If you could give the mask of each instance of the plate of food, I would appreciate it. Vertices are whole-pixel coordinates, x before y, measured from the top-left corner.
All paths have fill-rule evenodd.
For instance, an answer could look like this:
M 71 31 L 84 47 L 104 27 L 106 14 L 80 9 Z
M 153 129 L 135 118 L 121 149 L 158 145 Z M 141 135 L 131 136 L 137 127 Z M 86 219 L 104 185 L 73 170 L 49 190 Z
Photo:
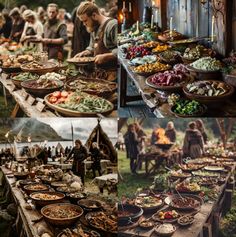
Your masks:
M 188 215 L 183 215 L 185 216 L 181 216 L 178 220 L 178 224 L 181 226 L 185 226 L 183 227 L 188 226 L 192 224 L 193 224 L 194 220 L 194 216 Z
M 97 96 L 82 92 L 77 92 L 57 91 L 55 92 L 50 94 L 44 97 L 44 99 L 47 105 L 51 108 L 66 116 L 79 117 L 87 117 L 96 116 L 99 114 L 106 115 L 110 114 L 113 110 L 114 109 L 114 105 L 109 101 L 103 98 Z
M 171 67 L 171 66 L 167 64 L 163 64 L 159 62 L 155 62 L 155 63 L 146 64 L 138 66 L 133 68 L 133 72 L 143 76 L 148 76 L 156 73 L 159 72 L 165 71 L 170 69 Z
M 36 80 L 40 77 L 36 74 L 26 73 L 20 73 L 16 75 L 11 78 L 12 81 L 16 87 L 20 89 L 22 88 L 21 85 L 22 82 L 28 80 Z
M 102 208 L 102 203 L 96 200 L 88 199 L 82 199 L 78 201 L 77 204 L 83 208 L 88 211 L 92 211 L 99 210 Z
M 166 64 L 174 65 L 180 62 L 182 62 L 181 57 L 181 56 L 180 52 L 171 50 L 167 50 L 165 51 L 160 53 L 158 56 L 163 63 L 168 63 Z
M 97 212 L 90 212 L 85 215 L 85 219 L 88 221 L 89 225 L 100 231 L 117 234 L 118 225 L 117 222 L 117 216 L 101 211 Z
M 177 184 L 175 188 L 177 192 L 181 193 L 185 193 L 196 194 L 200 192 L 201 190 L 201 189 L 198 183 L 196 182 L 182 182 L 178 184 Z
M 127 204 L 118 204 L 118 215 L 117 213 L 118 219 L 118 225 L 121 226 L 129 225 L 138 221 L 141 216 L 143 215 L 143 209 L 140 207 L 135 205 Z
M 63 193 L 50 191 L 44 191 L 42 192 L 34 192 L 30 194 L 30 198 L 34 201 L 36 205 L 41 206 L 50 205 L 48 204 L 58 203 L 62 201 L 65 197 L 65 195 Z
M 145 55 L 147 56 L 133 58 L 133 59 L 129 61 L 129 64 L 132 66 L 136 66 L 143 65 L 149 63 L 149 64 L 151 63 L 155 63 L 157 60 L 157 56 L 155 55 Z
M 175 105 L 173 105 L 170 109 L 171 113 L 178 117 L 199 117 L 203 116 L 206 112 L 207 111 L 207 107 L 205 105 L 193 100 L 180 99 L 176 101 Z
M 189 164 L 197 164 L 201 165 L 205 164 L 203 165 L 215 163 L 215 159 L 204 157 L 203 158 L 199 158 L 187 160 L 186 163 Z
M 139 222 L 139 227 L 143 229 L 150 229 L 154 227 L 155 226 L 155 222 L 150 219 L 144 219 L 140 221 Z
M 169 223 L 165 223 L 163 224 L 162 224 L 156 227 L 155 230 L 156 234 L 159 236 L 171 236 L 176 231 L 176 227 L 173 225 Z
M 224 168 L 224 167 L 219 166 L 215 166 L 211 165 L 213 166 L 208 166 L 204 167 L 205 170 L 209 171 L 218 172 L 226 170 Z
M 63 88 L 64 84 L 63 82 L 57 79 L 43 79 L 39 78 L 39 79 L 28 80 L 24 81 L 21 83 L 21 87 L 25 89 L 26 92 L 35 96 L 42 97 L 43 97 L 48 94 L 61 89 Z
M 165 51 L 171 48 L 172 47 L 167 44 L 160 44 L 158 45 L 154 48 L 152 49 L 152 53 L 160 53 Z
M 160 72 L 147 78 L 146 80 L 146 84 L 153 88 L 160 90 L 167 91 L 178 91 L 182 90 L 182 87 L 193 80 L 194 79 L 187 74 L 174 70 L 168 70 L 164 72 Z
M 191 173 L 195 176 L 211 177 L 218 177 L 221 175 L 219 173 L 215 172 L 206 171 L 202 171 L 198 170 L 200 171 L 194 171 Z
M 38 62 L 36 61 L 32 61 L 32 62 L 24 64 L 21 65 L 21 70 L 25 72 L 28 72 L 40 74 L 44 74 L 49 72 L 53 72 L 57 68 L 58 64 L 53 62 L 49 62 L 49 61 L 45 63 Z
M 33 56 L 31 55 L 9 55 L 7 56 L 3 56 L 5 57 L 1 59 L 2 63 L 1 67 L 3 71 L 3 72 L 8 73 L 14 73 L 21 72 L 21 66 L 23 63 L 27 63 L 33 61 Z
M 183 90 L 187 98 L 203 103 L 214 103 L 224 101 L 232 96 L 234 92 L 234 87 L 224 82 L 213 80 L 203 80 L 194 82 L 188 84 L 183 87 Z
M 189 173 L 182 172 L 182 170 L 177 170 L 179 171 L 170 171 L 170 175 L 172 178 L 176 178 L 179 179 L 179 178 L 183 179 L 191 177 L 191 174 Z
M 51 186 L 39 183 L 34 183 L 36 184 L 31 184 L 24 186 L 24 189 L 28 195 L 29 195 L 34 192 L 44 191 L 48 191 L 50 187 Z
M 156 210 L 162 206 L 163 204 L 163 200 L 161 198 L 154 195 L 147 195 L 143 196 L 144 195 L 140 196 L 137 196 L 135 200 L 135 205 L 136 205 L 140 207 L 145 211 L 152 211 Z
M 180 215 L 177 211 L 172 208 L 168 208 L 170 207 L 167 208 L 156 213 L 152 215 L 152 218 L 155 222 L 156 221 L 163 223 L 173 223 L 177 221 L 177 220 L 180 216 Z
M 94 63 L 95 59 L 95 57 L 88 56 L 90 57 L 84 56 L 86 57 L 76 57 L 68 59 L 67 60 L 68 63 L 81 64 L 87 64 Z
M 117 91 L 117 83 L 108 81 L 106 80 L 99 79 L 81 78 L 77 78 L 75 79 L 74 79 L 67 81 L 66 86 L 67 89 L 73 91 L 79 90 L 89 94 L 105 97 L 109 96 Z
M 188 163 L 190 164 L 181 164 L 180 163 L 179 168 L 185 172 L 189 172 L 199 170 L 203 168 L 204 166 L 204 164 L 194 164 Z
M 68 226 L 74 224 L 80 217 L 83 213 L 83 209 L 77 205 L 75 205 L 67 203 L 55 203 L 57 204 L 52 204 L 45 206 L 41 209 L 41 213 L 43 216 L 46 222 L 56 226 Z
M 165 201 L 170 207 L 176 209 L 180 211 L 190 211 L 195 210 L 200 208 L 203 202 L 202 198 L 196 195 L 186 194 L 182 194 L 181 196 L 177 194 L 175 194 L 166 198 Z

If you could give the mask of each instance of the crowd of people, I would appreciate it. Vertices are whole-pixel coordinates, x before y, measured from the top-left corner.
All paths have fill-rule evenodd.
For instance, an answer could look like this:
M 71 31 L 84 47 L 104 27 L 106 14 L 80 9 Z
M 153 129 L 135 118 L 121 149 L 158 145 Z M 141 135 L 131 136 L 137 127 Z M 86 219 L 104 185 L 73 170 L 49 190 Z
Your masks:
M 64 149 L 61 145 L 55 146 L 45 146 L 43 147 L 38 145 L 34 145 L 35 148 L 37 148 L 36 156 L 39 161 L 44 164 L 47 164 L 50 158 L 51 161 L 55 161 L 62 157 L 67 159 L 63 160 L 66 163 L 73 158 L 72 168 L 72 172 L 77 175 L 81 177 L 81 180 L 84 184 L 85 169 L 84 165 L 84 161 L 89 157 L 93 162 L 91 168 L 93 173 L 93 177 L 96 178 L 96 172 L 100 176 L 102 175 L 101 168 L 100 160 L 109 158 L 100 150 L 99 145 L 95 142 L 93 142 L 90 149 L 82 144 L 81 140 L 77 139 L 74 147 L 70 146 L 66 146 Z M 6 161 L 11 160 L 16 160 L 16 155 L 14 151 L 13 147 L 11 148 L 2 148 L 0 151 L 0 165 L 4 159 Z M 25 156 L 30 157 L 30 146 L 24 146 L 21 150 L 19 154 L 21 158 Z
M 146 146 L 155 145 L 159 141 L 161 134 L 157 131 L 161 131 L 159 125 L 155 125 L 149 142 L 146 134 L 140 124 L 136 123 L 133 123 L 128 125 L 127 131 L 124 135 L 124 142 L 126 150 L 126 155 L 129 160 L 130 158 L 130 169 L 132 173 L 136 174 L 138 168 L 139 169 L 137 160 L 140 154 L 145 154 Z M 183 154 L 183 157 L 191 157 L 192 159 L 200 157 L 204 154 L 204 146 L 207 142 L 207 136 L 204 125 L 203 121 L 200 119 L 195 120 L 197 121 L 193 121 L 188 124 L 188 128 L 186 129 L 183 144 L 182 150 Z M 176 143 L 177 133 L 173 121 L 169 121 L 164 131 L 164 135 L 169 143 Z M 121 137 L 120 140 L 119 148 L 122 147 Z
M 70 14 L 66 9 L 60 8 L 57 4 L 53 3 L 49 4 L 45 10 L 41 5 L 36 9 L 28 9 L 26 6 L 16 7 L 12 9 L 3 9 L 0 13 L 0 37 L 3 37 L 24 45 L 36 47 L 38 52 L 43 51 L 47 51 L 49 59 L 53 59 L 62 60 L 65 53 L 65 45 L 68 44 L 71 49 L 71 56 L 76 56 L 78 57 L 91 55 L 95 57 L 95 63 L 105 67 L 108 63 L 116 66 L 117 50 L 117 20 L 115 19 L 117 14 L 117 0 L 108 1 L 106 8 L 99 8 L 93 0 L 89 0 L 87 1 L 82 1 Z

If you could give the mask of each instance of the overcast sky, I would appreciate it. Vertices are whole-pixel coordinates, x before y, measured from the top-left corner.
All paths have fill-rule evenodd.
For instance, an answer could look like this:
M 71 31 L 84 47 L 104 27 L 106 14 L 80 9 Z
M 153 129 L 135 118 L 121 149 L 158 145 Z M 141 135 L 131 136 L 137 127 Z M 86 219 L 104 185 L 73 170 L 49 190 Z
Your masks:
M 78 136 L 80 138 L 84 137 L 88 138 L 88 137 L 93 129 L 97 124 L 97 118 L 37 118 L 37 120 L 50 125 L 58 134 L 64 138 L 71 138 L 71 124 L 73 125 L 74 131 L 74 137 Z M 110 138 L 116 138 L 117 136 L 117 119 L 102 119 L 100 123 L 103 129 L 107 134 Z

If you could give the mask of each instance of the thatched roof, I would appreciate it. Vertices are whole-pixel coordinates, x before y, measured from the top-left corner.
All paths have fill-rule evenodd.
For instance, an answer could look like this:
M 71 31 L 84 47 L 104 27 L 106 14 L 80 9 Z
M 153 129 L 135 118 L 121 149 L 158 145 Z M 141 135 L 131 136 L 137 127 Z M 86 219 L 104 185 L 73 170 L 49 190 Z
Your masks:
M 85 144 L 85 145 L 90 151 L 91 146 L 93 142 L 97 142 L 99 144 L 99 148 L 102 149 L 105 154 L 108 155 L 109 159 L 113 162 L 117 162 L 117 153 L 112 143 L 107 135 L 103 130 L 100 124 L 100 121 L 98 121 L 98 123 L 96 127 L 94 128 Z

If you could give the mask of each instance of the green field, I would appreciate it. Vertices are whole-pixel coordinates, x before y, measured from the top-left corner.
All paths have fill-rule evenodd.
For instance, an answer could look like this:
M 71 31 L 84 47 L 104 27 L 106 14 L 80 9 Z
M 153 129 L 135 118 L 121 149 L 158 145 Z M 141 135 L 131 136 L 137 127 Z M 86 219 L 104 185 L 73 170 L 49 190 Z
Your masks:
M 143 170 L 139 171 L 138 172 L 137 170 L 138 174 L 132 174 L 130 170 L 130 166 L 129 164 L 130 160 L 126 158 L 126 154 L 125 151 L 119 151 L 118 154 L 118 167 L 123 180 L 119 181 L 118 190 L 119 197 L 126 196 L 126 197 L 130 197 L 134 196 L 138 188 L 141 188 L 148 187 L 152 184 L 153 178 L 154 177 L 145 177 L 145 174 Z

